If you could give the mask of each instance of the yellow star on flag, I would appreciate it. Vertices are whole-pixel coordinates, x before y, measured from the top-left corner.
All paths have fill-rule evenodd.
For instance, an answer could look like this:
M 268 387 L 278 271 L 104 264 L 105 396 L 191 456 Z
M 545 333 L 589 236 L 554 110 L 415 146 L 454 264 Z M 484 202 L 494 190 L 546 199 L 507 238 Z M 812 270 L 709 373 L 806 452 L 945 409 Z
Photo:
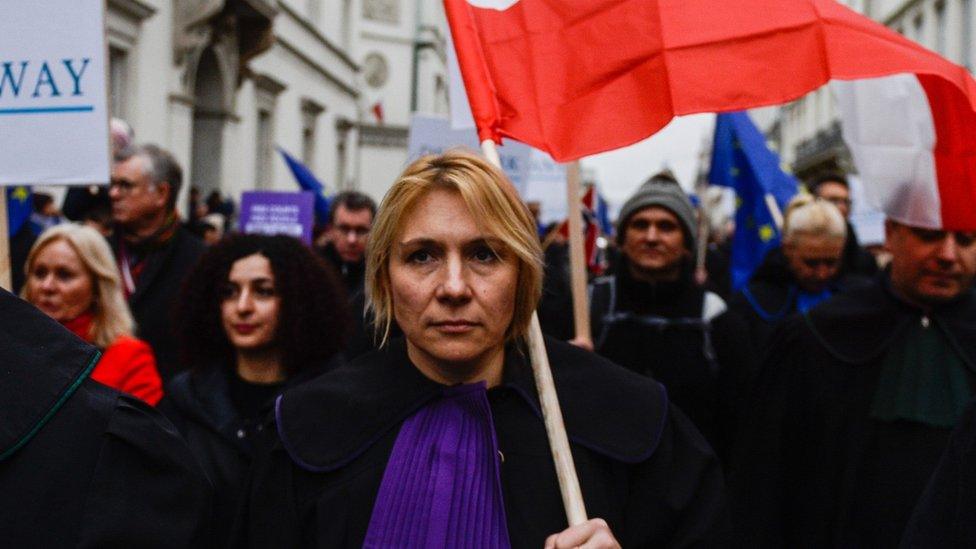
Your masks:
M 22 186 L 19 186 L 15 188 L 11 194 L 12 198 L 21 202 L 25 202 L 29 197 L 29 193 L 26 187 Z
M 740 171 L 737 167 L 733 167 L 730 169 L 730 173 L 731 177 L 737 177 L 740 175 Z
M 768 242 L 775 236 L 775 232 L 772 226 L 768 224 L 763 224 L 759 229 L 759 235 L 760 239 L 764 242 Z

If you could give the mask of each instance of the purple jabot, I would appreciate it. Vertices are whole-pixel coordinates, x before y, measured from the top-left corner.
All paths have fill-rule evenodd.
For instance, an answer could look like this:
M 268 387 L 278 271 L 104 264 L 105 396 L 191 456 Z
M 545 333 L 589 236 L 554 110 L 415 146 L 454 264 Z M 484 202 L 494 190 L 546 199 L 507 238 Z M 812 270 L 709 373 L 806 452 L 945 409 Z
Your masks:
M 386 467 L 365 538 L 364 547 L 433 548 L 510 548 L 500 479 L 499 454 L 485 383 L 445 387 L 443 395 L 423 407 L 403 423 Z

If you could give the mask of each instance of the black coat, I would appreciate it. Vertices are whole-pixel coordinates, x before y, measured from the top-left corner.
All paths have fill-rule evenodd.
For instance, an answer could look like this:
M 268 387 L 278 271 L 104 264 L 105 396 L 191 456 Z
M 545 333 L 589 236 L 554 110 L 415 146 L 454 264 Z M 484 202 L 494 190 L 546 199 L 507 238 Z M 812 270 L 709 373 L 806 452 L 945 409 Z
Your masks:
M 970 404 L 963 418 L 951 436 L 949 444 L 913 514 L 902 541 L 901 548 L 976 548 L 976 402 Z
M 270 451 L 256 460 L 238 545 L 254 547 L 361 547 L 374 503 L 393 444 L 403 421 L 444 389 L 424 376 L 408 361 L 404 340 L 395 340 L 390 349 L 373 353 L 285 394 L 278 401 Z M 550 358 L 588 513 L 605 519 L 624 547 L 674 547 L 719 545 L 727 539 L 727 519 L 721 466 L 709 447 L 684 415 L 668 402 L 660 385 L 567 344 L 547 339 Z M 501 480 L 512 547 L 541 547 L 548 535 L 562 531 L 567 525 L 530 369 L 515 351 L 507 356 L 503 384 L 487 393 L 502 456 Z
M 846 239 L 842 254 L 842 258 L 840 272 L 841 275 L 855 275 L 869 278 L 873 278 L 880 270 L 877 261 L 869 251 L 861 247 L 852 225 L 848 221 Z
M 226 369 L 217 366 L 203 371 L 182 371 L 167 384 L 165 396 L 158 407 L 175 425 L 204 469 L 214 488 L 214 505 L 215 535 L 221 547 L 228 538 L 239 506 L 244 483 L 254 452 L 254 437 L 263 427 L 263 423 L 253 424 L 244 419 L 232 403 Z M 287 386 L 294 386 L 336 366 L 337 360 L 322 368 L 312 368 L 290 379 Z M 266 403 L 269 411 L 273 400 Z
M 87 379 L 99 358 L 98 351 L 29 305 L 0 290 L 0 476 L 0 546 L 15 547 L 209 547 L 211 487 L 178 433 L 161 414 L 136 399 Z
M 147 254 L 145 268 L 137 279 L 135 292 L 129 297 L 128 303 L 137 325 L 137 335 L 151 346 L 156 359 L 157 370 L 165 383 L 183 368 L 179 361 L 176 338 L 172 324 L 173 307 L 177 301 L 184 280 L 205 250 L 204 243 L 181 226 L 168 244 Z M 119 242 L 117 237 L 112 240 L 114 252 L 118 255 Z
M 753 364 L 747 325 L 735 312 L 728 310 L 721 298 L 694 283 L 690 267 L 684 269 L 678 280 L 653 284 L 635 280 L 624 261 L 616 276 L 597 279 L 590 289 L 591 322 L 598 353 L 614 362 L 642 375 L 654 378 L 664 384 L 670 399 L 686 413 L 711 444 L 723 461 L 727 462 L 737 424 L 738 401 L 745 384 L 756 368 Z M 706 322 L 702 322 L 706 295 L 719 314 Z
M 761 360 L 770 347 L 770 339 L 774 330 L 780 322 L 797 312 L 797 297 L 799 290 L 795 278 L 789 269 L 787 260 L 781 248 L 775 248 L 767 253 L 762 262 L 743 289 L 735 293 L 729 301 L 729 307 L 740 315 L 748 324 L 752 349 L 757 353 Z M 848 288 L 866 284 L 868 280 L 854 276 L 842 276 L 828 286 L 831 291 L 836 293 Z
M 752 416 L 746 421 L 730 475 L 736 524 L 744 547 L 895 547 L 912 509 L 945 446 L 949 430 L 903 420 L 881 421 L 869 415 L 886 352 L 910 324 L 922 322 L 923 313 L 895 298 L 882 275 L 874 284 L 841 294 L 815 308 L 803 317 L 795 316 L 782 324 L 755 391 Z M 928 318 L 944 333 L 965 362 L 971 386 L 976 372 L 976 294 L 968 290 L 960 298 L 929 313 Z

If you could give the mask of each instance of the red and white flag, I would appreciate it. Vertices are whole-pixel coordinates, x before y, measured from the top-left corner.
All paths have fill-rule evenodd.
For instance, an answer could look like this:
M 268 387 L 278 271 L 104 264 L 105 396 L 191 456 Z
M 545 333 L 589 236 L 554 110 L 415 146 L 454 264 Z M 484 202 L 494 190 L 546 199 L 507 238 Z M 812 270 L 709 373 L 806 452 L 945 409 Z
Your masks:
M 891 218 L 910 225 L 935 229 L 976 229 L 976 164 L 973 157 L 976 127 L 967 122 L 967 112 L 953 114 L 947 107 L 954 103 L 938 95 L 940 88 L 927 86 L 924 80 L 909 73 L 887 77 L 851 82 L 833 82 L 832 87 L 841 116 L 842 132 L 854 159 L 869 202 Z
M 935 129 L 934 155 L 947 166 L 945 174 L 960 178 L 959 193 L 972 205 L 976 186 L 976 132 L 964 133 L 962 128 L 976 128 L 976 83 L 967 71 L 882 25 L 831 0 L 507 0 L 505 9 L 477 7 L 474 0 L 444 0 L 470 105 L 481 139 L 512 138 L 548 152 L 557 160 L 566 161 L 632 144 L 655 133 L 677 115 L 740 110 L 789 102 L 833 80 L 854 80 L 908 73 L 924 88 Z M 947 211 L 944 199 L 941 217 L 947 228 L 959 228 L 957 213 Z

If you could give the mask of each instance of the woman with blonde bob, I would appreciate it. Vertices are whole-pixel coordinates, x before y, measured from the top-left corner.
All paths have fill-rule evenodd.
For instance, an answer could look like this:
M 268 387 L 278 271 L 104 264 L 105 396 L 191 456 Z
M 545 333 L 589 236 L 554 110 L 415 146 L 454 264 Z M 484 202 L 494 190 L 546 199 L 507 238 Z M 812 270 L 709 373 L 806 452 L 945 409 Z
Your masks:
M 156 368 L 154 356 L 148 344 L 133 337 L 134 321 L 123 296 L 117 268 L 111 251 L 103 236 L 92 228 L 73 224 L 62 224 L 50 228 L 42 233 L 31 249 L 26 264 L 26 280 L 21 296 L 86 341 L 102 349 L 104 353 L 90 376 L 94 380 L 137 397 L 154 406 L 162 397 L 162 383 Z
M 782 233 L 782 246 L 769 251 L 749 282 L 730 302 L 730 307 L 740 314 L 750 325 L 754 348 L 765 350 L 775 327 L 781 320 L 798 311 L 804 312 L 829 298 L 846 286 L 857 283 L 858 276 L 843 278 L 840 271 L 847 230 L 844 217 L 833 203 L 802 193 L 791 200 L 786 209 Z
M 588 513 L 596 519 L 568 528 L 524 340 L 541 291 L 541 253 L 531 216 L 504 175 L 474 153 L 454 151 L 413 161 L 389 190 L 379 211 L 367 251 L 367 286 L 382 348 L 284 394 L 276 401 L 271 453 L 256 461 L 241 539 L 250 547 L 649 547 L 720 543 L 726 531 L 723 488 L 718 461 L 694 427 L 670 404 L 661 386 L 567 343 L 546 341 Z M 393 321 L 401 328 L 405 338 L 389 338 Z

